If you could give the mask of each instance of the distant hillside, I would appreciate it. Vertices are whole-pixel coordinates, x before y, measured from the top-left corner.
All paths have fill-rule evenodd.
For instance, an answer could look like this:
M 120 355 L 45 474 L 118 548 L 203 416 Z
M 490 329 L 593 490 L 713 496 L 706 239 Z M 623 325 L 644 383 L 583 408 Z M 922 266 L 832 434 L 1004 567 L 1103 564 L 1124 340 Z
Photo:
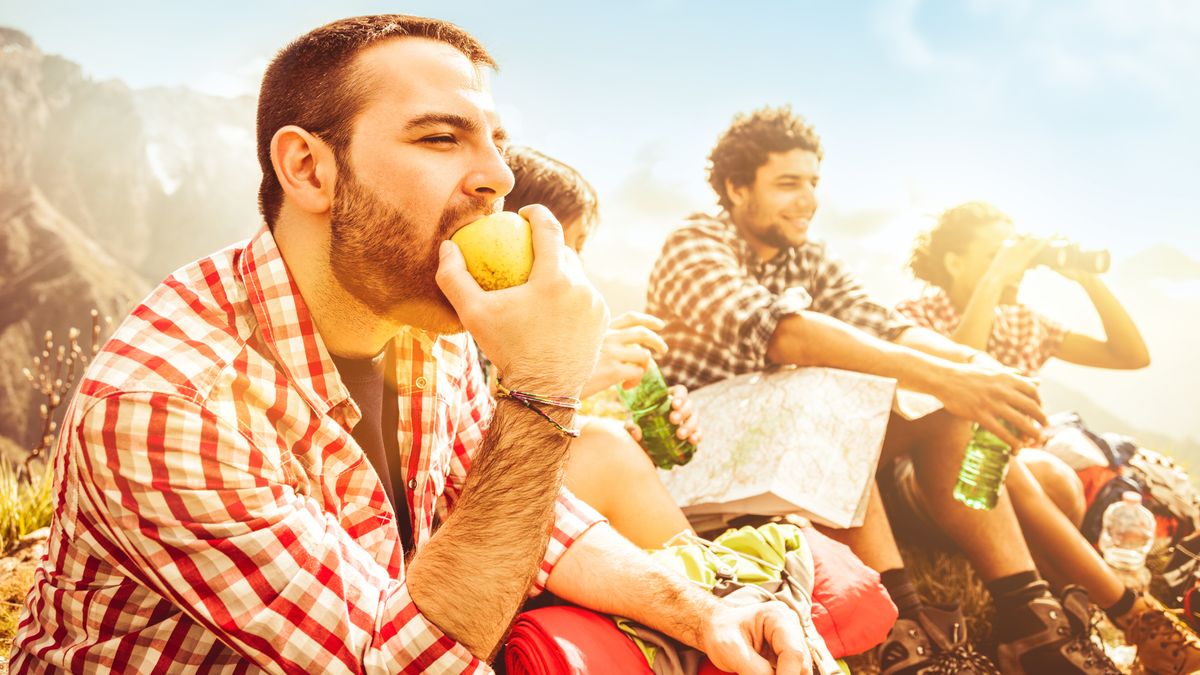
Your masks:
M 1041 391 L 1047 412 L 1070 411 L 1078 412 L 1090 429 L 1099 432 L 1113 432 L 1127 435 L 1135 439 L 1143 446 L 1170 456 L 1187 468 L 1195 483 L 1200 484 L 1200 440 L 1173 436 L 1140 426 L 1106 409 L 1083 393 L 1055 380 L 1043 379 Z
M 1181 251 L 1169 245 L 1157 245 L 1138 252 L 1120 264 L 1114 271 L 1124 279 L 1133 282 L 1141 282 L 1165 279 L 1174 281 L 1195 280 L 1200 279 L 1200 261 L 1191 258 Z

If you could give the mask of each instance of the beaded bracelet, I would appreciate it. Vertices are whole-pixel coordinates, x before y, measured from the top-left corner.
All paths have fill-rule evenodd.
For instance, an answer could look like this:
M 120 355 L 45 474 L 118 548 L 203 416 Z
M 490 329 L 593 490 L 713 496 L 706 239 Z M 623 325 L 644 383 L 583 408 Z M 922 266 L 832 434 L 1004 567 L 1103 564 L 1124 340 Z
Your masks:
M 497 382 L 497 398 L 509 398 L 514 400 L 536 413 L 545 419 L 559 431 L 568 437 L 575 438 L 580 436 L 580 428 L 573 429 L 563 426 L 543 411 L 535 406 L 535 404 L 546 405 L 574 410 L 580 409 L 582 403 L 578 398 L 568 397 L 544 396 L 509 389 L 503 383 Z

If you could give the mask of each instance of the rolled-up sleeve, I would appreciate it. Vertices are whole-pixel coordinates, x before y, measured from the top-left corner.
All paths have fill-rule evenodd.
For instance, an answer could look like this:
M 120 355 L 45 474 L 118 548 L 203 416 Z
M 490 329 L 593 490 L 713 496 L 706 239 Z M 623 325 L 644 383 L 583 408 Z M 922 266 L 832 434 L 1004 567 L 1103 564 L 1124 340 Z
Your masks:
M 710 231 L 698 228 L 684 228 L 673 233 L 666 242 L 650 282 L 651 313 L 663 313 L 671 321 L 677 321 L 717 344 L 736 345 L 743 359 L 760 362 L 764 359 L 771 338 L 780 320 L 787 315 L 800 313 L 810 307 L 813 299 L 803 287 L 794 287 L 776 294 L 759 282 L 740 265 L 735 252 L 729 243 Z
M 563 487 L 555 506 L 555 523 L 544 558 L 538 569 L 531 595 L 536 595 L 543 590 L 550 574 L 562 556 L 574 542 L 593 526 L 607 520 L 590 506 L 573 495 L 567 488 Z
M 80 511 L 95 521 L 95 535 L 106 556 L 126 575 L 160 596 L 254 664 L 269 673 L 306 673 L 487 672 L 491 670 L 419 612 L 402 578 L 395 579 L 312 496 L 301 494 L 291 482 L 280 480 L 279 450 L 259 447 L 236 426 L 183 396 L 153 393 L 116 395 L 98 400 L 79 421 L 75 458 L 81 475 Z M 150 622 L 164 617 L 141 617 L 133 620 Z
M 904 315 L 873 298 L 843 262 L 828 255 L 821 247 L 822 254 L 813 266 L 814 271 L 813 290 L 814 299 L 811 309 L 828 315 L 884 340 L 893 341 L 914 324 Z

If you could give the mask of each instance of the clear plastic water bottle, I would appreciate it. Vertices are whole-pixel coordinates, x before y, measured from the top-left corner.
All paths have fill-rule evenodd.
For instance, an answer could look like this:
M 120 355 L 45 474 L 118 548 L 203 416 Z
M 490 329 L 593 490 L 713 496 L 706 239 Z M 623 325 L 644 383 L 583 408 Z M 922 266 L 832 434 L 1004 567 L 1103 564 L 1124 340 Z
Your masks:
M 630 411 L 634 421 L 642 431 L 641 445 L 658 468 L 668 469 L 685 464 L 693 458 L 696 448 L 691 442 L 676 437 L 677 425 L 670 422 L 671 400 L 666 384 L 655 362 L 651 360 L 640 383 L 632 389 L 625 389 L 621 384 L 617 385 L 618 394 Z
M 1153 514 L 1143 506 L 1141 494 L 1133 491 L 1125 491 L 1121 500 L 1108 506 L 1103 515 L 1103 525 L 1099 542 L 1100 551 L 1104 559 L 1118 574 L 1128 586 L 1137 590 L 1144 588 L 1148 584 L 1150 576 L 1145 564 L 1148 553 L 1153 545 L 1156 529 L 1156 524 Z
M 976 423 L 973 428 L 973 435 L 966 448 L 964 457 L 953 493 L 956 500 L 971 508 L 979 510 L 990 510 L 995 507 L 1007 473 L 1011 453 L 1009 445 Z

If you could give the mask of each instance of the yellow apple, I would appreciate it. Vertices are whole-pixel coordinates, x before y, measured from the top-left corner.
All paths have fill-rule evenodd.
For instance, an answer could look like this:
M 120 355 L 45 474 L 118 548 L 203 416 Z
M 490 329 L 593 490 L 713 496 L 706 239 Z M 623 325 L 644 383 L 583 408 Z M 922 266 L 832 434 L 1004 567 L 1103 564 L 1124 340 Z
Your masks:
M 533 265 L 533 254 L 531 224 L 519 214 L 504 211 L 488 215 L 461 228 L 450 237 L 462 251 L 468 271 L 484 290 L 498 290 L 522 284 L 527 281 Z

